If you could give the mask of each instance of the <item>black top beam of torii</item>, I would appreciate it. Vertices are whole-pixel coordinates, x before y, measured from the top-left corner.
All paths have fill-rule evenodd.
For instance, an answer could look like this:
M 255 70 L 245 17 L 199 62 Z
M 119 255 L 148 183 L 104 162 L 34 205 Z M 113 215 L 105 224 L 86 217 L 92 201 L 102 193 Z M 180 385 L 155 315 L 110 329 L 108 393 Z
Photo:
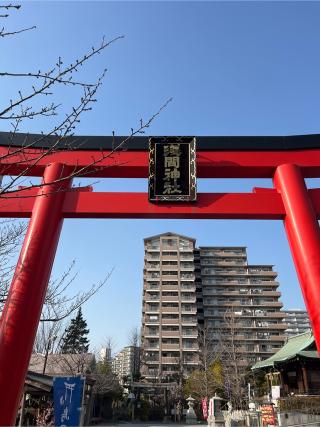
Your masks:
M 196 136 L 197 150 L 203 151 L 278 151 L 310 149 L 320 148 L 320 134 L 307 134 L 305 135 L 279 136 Z M 111 150 L 116 148 L 121 144 L 120 150 L 133 151 L 148 151 L 149 136 L 135 136 L 131 137 L 125 136 L 67 136 L 55 148 L 55 150 L 80 150 L 87 151 L 91 150 L 96 151 Z M 58 137 L 53 135 L 49 136 L 38 134 L 17 133 L 13 135 L 9 132 L 0 132 L 0 146 L 39 148 L 47 149 L 55 145 Z M 122 142 L 127 139 L 127 142 Z

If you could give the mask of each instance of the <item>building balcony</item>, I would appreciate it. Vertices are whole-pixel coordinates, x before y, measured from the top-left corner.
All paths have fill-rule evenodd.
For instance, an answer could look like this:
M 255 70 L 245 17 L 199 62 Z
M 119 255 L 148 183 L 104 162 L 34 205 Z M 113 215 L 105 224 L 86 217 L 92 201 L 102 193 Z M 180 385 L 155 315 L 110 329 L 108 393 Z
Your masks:
M 162 251 L 166 251 L 175 252 L 178 250 L 177 244 L 171 245 L 166 244 L 162 244 L 161 249 Z
M 145 325 L 152 324 L 150 325 L 159 324 L 159 319 L 144 319 L 144 323 Z
M 193 255 L 194 248 L 192 247 L 194 246 L 188 246 L 190 247 L 184 246 L 183 247 L 179 247 L 180 254 L 181 253 L 191 253 Z
M 187 253 L 183 252 L 185 253 L 180 253 L 180 261 L 194 261 L 194 257 L 193 254 L 189 253 Z
M 193 272 L 195 268 L 195 265 L 192 263 L 185 263 L 181 262 L 180 266 L 180 270 L 183 271 L 191 271 Z
M 178 281 L 178 275 L 174 275 L 170 273 L 171 274 L 162 274 L 162 281 Z
M 196 318 L 192 320 L 184 320 L 182 319 L 181 321 L 181 325 L 184 326 L 197 326 L 197 320 Z
M 196 303 L 196 297 L 197 296 L 193 295 L 189 297 L 188 295 L 188 297 L 181 295 L 181 303 Z
M 235 258 L 233 257 L 240 258 L 247 258 L 245 250 L 237 250 L 233 251 L 228 249 L 228 251 L 216 249 L 211 250 L 201 249 L 200 253 L 201 257 L 219 257 L 226 258 L 230 257 Z
M 143 333 L 143 337 L 147 339 L 148 338 L 158 338 L 159 336 L 159 331 L 157 332 L 152 332 L 146 331 Z
M 162 343 L 162 351 L 173 350 L 180 351 L 180 347 L 179 343 L 175 344 L 167 343 Z
M 265 322 L 261 321 L 257 321 L 253 320 L 251 324 L 244 324 L 246 323 L 241 324 L 241 323 L 236 325 L 237 330 L 243 330 L 252 329 L 256 330 L 260 332 L 264 331 L 267 332 L 272 333 L 273 329 L 275 331 L 283 331 L 287 328 L 286 327 L 285 325 L 280 323 L 278 324 L 269 324 L 266 320 Z M 222 329 L 223 328 L 227 326 L 221 325 Z
M 280 322 L 275 324 L 273 324 L 269 323 L 267 319 L 264 321 L 255 321 L 255 327 L 263 329 L 266 329 L 267 331 L 276 330 L 283 330 L 283 332 L 286 328 L 286 324 Z
M 179 289 L 178 282 L 177 285 L 162 285 L 162 291 L 178 291 Z
M 178 331 L 163 331 L 162 329 L 161 336 L 163 337 L 178 338 L 180 337 L 180 333 L 179 329 Z
M 280 297 L 281 297 L 281 292 L 277 291 L 263 291 L 262 294 L 267 297 L 267 296 Z M 255 292 L 251 292 L 252 294 L 256 294 Z
M 182 338 L 195 339 L 199 338 L 198 337 L 198 333 L 196 331 L 192 333 L 188 333 L 182 332 Z
M 197 365 L 199 364 L 199 360 L 197 359 L 193 359 L 195 360 L 185 360 L 183 361 L 183 365 Z
M 180 273 L 180 280 L 183 281 L 194 281 L 195 279 L 195 275 L 193 274 L 186 274 Z
M 144 350 L 147 351 L 155 351 L 159 350 L 159 345 L 149 345 L 146 343 L 144 347 Z
M 179 307 L 163 307 L 162 306 L 161 311 L 164 313 L 179 313 Z
M 155 264 L 151 264 L 147 263 L 145 266 L 146 269 L 149 270 L 155 270 L 159 271 L 160 269 L 160 263 Z
M 266 270 L 261 269 L 252 267 L 248 267 L 250 268 L 247 268 L 247 273 L 250 275 L 256 275 L 269 276 L 267 277 L 272 276 L 276 277 L 278 273 L 271 270 L 266 269 Z
M 179 357 L 162 357 L 161 359 L 161 363 L 164 364 L 169 364 L 178 365 L 180 362 Z
M 213 266 L 227 266 L 225 267 L 232 266 L 230 267 L 237 266 L 246 266 L 246 264 L 245 260 L 236 260 L 236 261 L 231 259 L 229 260 L 213 259 L 209 259 L 211 260 L 201 260 L 201 265 L 202 267 Z
M 148 314 L 158 314 L 160 313 L 160 309 L 158 308 L 151 308 L 147 307 L 143 309 L 143 313 Z
M 283 342 L 285 341 L 285 339 L 284 335 L 282 336 L 270 335 L 270 341 Z
M 192 315 L 191 314 L 195 315 L 197 314 L 197 310 L 196 307 L 192 308 L 185 308 L 181 307 L 181 313 L 184 314 L 188 314 Z
M 145 362 L 146 364 L 151 365 L 157 365 L 159 362 L 159 358 L 155 359 L 148 359 L 150 360 L 146 359 Z
M 163 317 L 161 323 L 165 325 L 178 325 L 180 324 L 179 317 L 175 318 L 177 319 L 163 319 Z
M 199 351 L 199 350 L 198 346 L 188 347 L 186 347 L 182 346 L 182 350 L 183 352 L 187 352 L 191 351 L 193 352 L 197 351 L 195 352 Z
M 154 254 L 146 253 L 144 260 L 148 262 L 149 261 L 160 261 L 160 255 L 158 254 Z
M 177 295 L 173 296 L 162 296 L 162 301 L 165 302 L 177 302 L 178 304 L 179 300 L 178 289 L 177 291 Z
M 285 317 L 284 313 L 280 311 L 272 312 L 268 311 L 266 314 L 266 317 L 269 318 L 277 318 L 284 319 Z M 282 308 L 282 305 L 281 306 Z
M 252 288 L 253 286 L 254 288 L 265 287 L 263 288 L 270 287 L 272 291 L 274 287 L 274 291 L 275 290 L 280 286 L 279 282 L 275 281 L 265 281 L 259 280 L 259 282 L 253 282 L 246 279 L 245 280 L 244 282 L 236 279 L 232 280 L 215 280 L 211 283 L 206 282 L 205 278 L 202 285 L 204 285 L 203 290 L 212 290 L 212 286 L 213 286 L 219 289 L 222 287 L 222 289 L 224 289 L 228 287 L 235 287 L 235 285 L 240 288 L 244 287 L 248 288 L 248 287 Z
M 170 270 L 178 272 L 179 268 L 177 264 L 173 265 L 166 265 L 162 264 L 162 270 Z
M 160 253 L 160 247 L 158 246 L 147 246 L 146 249 L 147 249 L 147 253 L 152 253 L 157 252 L 155 253 Z M 147 257 L 147 254 L 146 255 Z
M 274 280 L 270 281 L 265 281 L 262 279 L 258 282 L 251 282 L 251 286 L 257 287 L 255 286 L 272 287 L 275 291 L 280 285 L 280 283 L 279 282 Z
M 195 285 L 189 284 L 191 285 L 181 285 L 181 291 L 185 291 L 194 292 L 196 291 L 196 289 Z
M 283 307 L 283 303 L 278 301 L 266 302 L 258 302 L 256 303 L 252 301 L 249 303 L 253 306 L 261 307 L 278 308 L 276 307 L 281 308 Z
M 155 291 L 155 292 L 159 291 L 160 287 L 160 285 L 157 280 L 155 283 L 151 283 L 145 282 L 144 285 L 144 289 L 146 292 L 151 291 Z
M 173 255 L 163 255 L 162 253 L 162 261 L 177 261 L 178 259 L 178 258 L 177 254 Z
M 204 269 L 201 271 L 201 275 L 204 276 L 243 276 L 247 274 L 247 272 L 243 269 L 244 270 L 237 269 L 239 270 L 233 269 L 235 270 L 229 270 L 221 268 L 222 269 L 207 269 L 209 270 Z
M 156 296 L 152 295 L 146 294 L 148 295 L 145 295 L 144 299 L 146 303 L 153 302 L 160 302 L 160 299 L 159 294 L 155 295 Z

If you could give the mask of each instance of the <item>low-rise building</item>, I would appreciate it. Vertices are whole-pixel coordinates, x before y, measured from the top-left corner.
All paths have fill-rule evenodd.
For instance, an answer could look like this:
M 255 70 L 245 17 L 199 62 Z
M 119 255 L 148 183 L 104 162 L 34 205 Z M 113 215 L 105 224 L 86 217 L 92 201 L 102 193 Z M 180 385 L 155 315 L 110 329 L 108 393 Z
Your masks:
M 265 360 L 256 363 L 252 368 L 254 372 L 260 370 L 266 372 L 269 383 L 269 389 L 272 389 L 272 385 L 277 382 L 280 387 L 280 396 L 284 397 L 289 395 L 300 394 L 305 394 L 318 395 L 320 390 L 320 358 L 316 346 L 314 337 L 311 331 L 290 337 L 285 345 L 279 351 L 269 358 Z

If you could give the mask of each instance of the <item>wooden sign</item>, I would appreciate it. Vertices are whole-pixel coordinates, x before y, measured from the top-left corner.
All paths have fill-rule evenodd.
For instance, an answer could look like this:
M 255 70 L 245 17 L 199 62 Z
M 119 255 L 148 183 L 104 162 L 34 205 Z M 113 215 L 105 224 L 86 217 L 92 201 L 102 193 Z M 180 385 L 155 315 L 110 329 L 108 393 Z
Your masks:
M 151 137 L 149 140 L 149 201 L 156 202 L 172 202 L 196 201 L 196 143 L 194 137 Z

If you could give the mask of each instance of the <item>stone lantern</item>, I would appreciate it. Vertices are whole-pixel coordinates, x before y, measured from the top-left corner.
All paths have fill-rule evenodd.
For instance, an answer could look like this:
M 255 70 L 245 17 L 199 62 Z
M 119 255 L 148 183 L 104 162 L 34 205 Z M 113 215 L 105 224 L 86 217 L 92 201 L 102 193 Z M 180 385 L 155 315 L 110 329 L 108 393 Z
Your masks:
M 186 416 L 186 424 L 193 424 L 197 423 L 197 419 L 196 415 L 194 411 L 194 403 L 195 399 L 191 397 L 191 394 L 186 400 L 188 404 L 188 408 Z

